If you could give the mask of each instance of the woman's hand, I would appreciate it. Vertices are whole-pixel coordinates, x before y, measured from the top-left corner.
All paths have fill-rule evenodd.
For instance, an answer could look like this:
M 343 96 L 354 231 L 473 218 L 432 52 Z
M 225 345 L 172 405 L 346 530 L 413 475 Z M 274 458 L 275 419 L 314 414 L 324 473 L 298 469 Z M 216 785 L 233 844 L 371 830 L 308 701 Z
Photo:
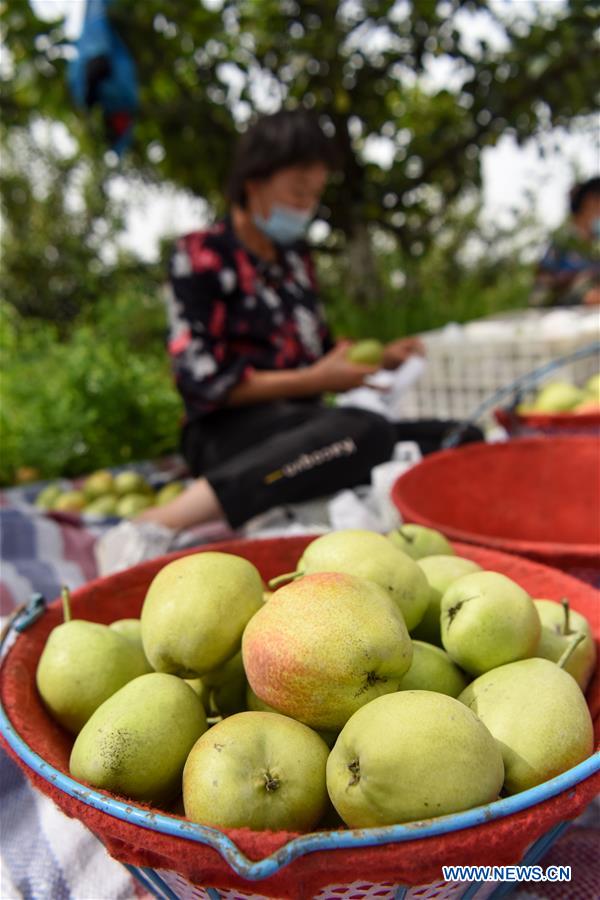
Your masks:
M 344 341 L 312 365 L 296 369 L 286 369 L 269 371 L 252 370 L 247 377 L 230 391 L 226 402 L 226 406 L 237 406 L 261 403 L 284 398 L 301 397 L 309 397 L 326 392 L 343 392 L 363 385 L 366 376 L 376 371 L 378 367 L 352 363 L 347 358 L 347 353 L 352 342 Z
M 425 356 L 425 346 L 419 338 L 412 337 L 395 340 L 389 343 L 384 347 L 383 363 L 383 367 L 387 369 L 395 369 L 402 365 L 408 357 L 415 354 Z
M 365 377 L 377 371 L 380 367 L 354 363 L 348 360 L 347 356 L 351 341 L 341 341 L 330 351 L 305 371 L 307 375 L 311 380 L 315 393 L 330 392 L 344 392 L 363 385 Z

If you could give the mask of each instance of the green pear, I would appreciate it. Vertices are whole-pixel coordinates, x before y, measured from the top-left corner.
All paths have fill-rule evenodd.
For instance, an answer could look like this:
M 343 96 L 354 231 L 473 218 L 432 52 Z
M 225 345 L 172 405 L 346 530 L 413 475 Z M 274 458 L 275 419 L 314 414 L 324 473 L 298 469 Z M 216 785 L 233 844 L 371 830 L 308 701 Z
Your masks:
M 143 648 L 141 634 L 141 620 L 138 618 L 123 618 L 125 619 L 116 620 L 110 623 L 109 627 L 118 633 L 137 644 Z
M 143 494 L 153 491 L 144 476 L 139 473 L 131 470 L 126 470 L 118 473 L 114 476 L 114 489 L 120 496 L 131 494 Z
M 443 646 L 455 662 L 469 674 L 478 675 L 507 663 L 533 656 L 539 642 L 541 627 L 539 616 L 531 598 L 520 586 L 503 574 L 489 571 L 483 571 L 465 575 L 453 582 L 443 595 L 441 603 L 441 630 Z
M 247 683 L 240 649 L 233 657 L 218 668 L 211 671 L 202 676 L 202 680 L 206 689 L 209 699 L 208 707 L 211 713 L 219 714 L 224 716 L 243 711 L 245 707 Z
M 151 804 L 168 802 L 180 794 L 182 773 L 189 752 L 207 727 L 205 712 L 199 698 L 183 680 L 171 675 L 154 672 L 140 676 L 121 688 L 99 707 L 80 732 L 73 746 L 69 766 L 71 775 L 98 788 Z
M 585 399 L 574 407 L 572 408 L 571 412 L 579 414 L 596 414 L 600 413 L 600 401 L 590 395 L 586 395 Z
M 527 403 L 521 403 L 516 406 L 516 412 L 521 416 L 525 416 L 536 413 L 538 412 L 533 402 Z
M 185 485 L 181 482 L 175 481 L 167 484 L 157 491 L 155 501 L 157 505 L 164 505 L 171 501 L 185 490 Z
M 108 517 L 117 515 L 117 499 L 116 495 L 110 494 L 97 497 L 91 502 L 84 507 L 83 512 L 87 515 L 103 517 Z
M 468 679 L 445 651 L 433 645 L 413 639 L 413 656 L 410 668 L 401 680 L 399 690 L 423 690 L 432 691 L 453 697 L 457 697 L 468 684 Z
M 288 717 L 268 712 L 241 712 L 218 723 L 197 741 L 189 754 L 183 773 L 183 797 L 186 817 L 192 821 L 222 829 L 242 828 L 276 831 L 308 831 L 324 816 L 328 803 L 325 775 L 328 748 L 318 735 L 308 727 Z
M 384 347 L 380 340 L 374 339 L 364 339 L 356 342 L 350 347 L 347 353 L 347 359 L 352 362 L 358 364 L 377 366 L 382 364 L 384 353 Z
M 433 555 L 418 559 L 417 563 L 425 575 L 430 587 L 430 599 L 429 604 L 421 621 L 411 632 L 414 638 L 441 646 L 441 627 L 440 620 L 442 596 L 451 584 L 461 576 L 482 570 L 480 566 L 470 560 L 454 555 Z
M 153 670 L 144 653 L 141 631 L 141 620 L 137 618 L 125 618 L 110 623 L 109 627 L 129 640 L 138 647 L 144 656 L 147 672 L 152 672 Z
M 592 405 L 596 404 L 596 409 L 600 404 L 600 373 L 593 376 L 585 383 L 584 390 L 585 397 L 582 403 L 586 403 L 590 405 L 590 411 L 592 411 Z
M 277 714 L 278 710 L 261 700 L 253 691 L 249 684 L 247 684 L 246 691 L 246 702 L 247 710 L 252 711 L 272 712 Z
M 208 709 L 208 700 L 209 702 L 208 692 L 204 685 L 202 678 L 199 677 L 194 679 L 184 679 L 185 681 L 200 699 L 205 709 Z
M 426 578 L 414 561 L 391 544 L 387 538 L 371 530 L 342 530 L 325 534 L 312 541 L 305 550 L 297 565 L 297 572 L 274 579 L 268 584 L 271 588 L 285 579 L 323 572 L 338 572 L 373 581 L 386 590 L 401 612 L 409 632 L 422 618 L 430 600 L 430 590 Z
M 63 595 L 64 622 L 53 629 L 48 638 L 39 660 L 36 672 L 36 684 L 42 700 L 53 717 L 69 731 L 76 734 L 99 706 L 125 684 L 146 671 L 146 662 L 142 650 L 108 626 L 85 620 L 71 619 L 68 592 L 65 588 Z
M 85 506 L 87 501 L 83 491 L 77 490 L 72 490 L 61 493 L 52 504 L 51 509 L 56 511 L 75 512 L 80 512 Z
M 584 399 L 584 392 L 569 382 L 561 381 L 549 383 L 543 386 L 536 397 L 533 405 L 534 411 L 538 412 L 553 413 L 567 411 L 574 407 Z
M 339 730 L 314 729 L 316 734 L 321 738 L 330 749 L 334 746 L 339 736 Z
M 264 604 L 245 627 L 242 643 L 243 662 L 248 681 L 256 695 L 271 707 L 316 729 L 339 730 L 356 709 L 383 693 L 395 691 L 411 662 L 412 646 L 403 617 L 387 592 L 373 582 L 342 573 L 329 572 L 308 575 L 276 591 L 268 603 Z
M 387 536 L 392 543 L 413 559 L 417 560 L 434 555 L 453 555 L 454 551 L 451 545 L 441 532 L 415 523 L 407 523 L 389 532 Z
M 504 770 L 500 749 L 484 724 L 459 701 L 439 693 L 418 690 L 394 693 L 379 697 L 357 711 L 346 724 L 328 758 L 326 775 L 329 795 L 338 813 L 350 828 L 385 826 L 451 814 L 497 800 L 503 782 Z
M 227 662 L 239 649 L 244 628 L 256 611 L 263 606 L 262 596 L 263 586 L 258 570 L 247 560 L 229 553 L 207 551 L 184 556 L 169 563 L 158 572 L 149 586 L 144 602 L 141 616 L 143 644 L 146 655 L 155 670 L 176 674 L 183 678 L 192 678 L 203 675 Z
M 585 391 L 600 398 L 600 373 L 596 373 L 587 380 L 584 386 Z
M 593 752 L 593 729 L 591 717 L 582 692 L 573 678 L 553 662 L 538 657 L 510 663 L 483 674 L 469 685 L 459 697 L 460 701 L 470 708 L 488 728 L 498 743 L 504 760 L 505 772 L 504 790 L 508 793 L 513 794 L 541 784 L 583 761 Z
M 154 498 L 151 494 L 132 493 L 120 497 L 116 505 L 116 514 L 123 518 L 127 518 L 135 516 L 144 510 L 154 505 Z
M 278 710 L 261 700 L 257 696 L 249 685 L 246 686 L 246 706 L 249 711 L 257 711 L 278 713 Z M 314 729 L 317 734 L 324 740 L 328 747 L 333 747 L 339 734 L 339 730 L 332 730 Z
M 542 626 L 540 641 L 536 650 L 536 656 L 548 659 L 558 663 L 572 641 L 573 634 L 582 633 L 585 637 L 575 648 L 563 668 L 574 677 L 584 693 L 594 671 L 596 663 L 596 645 L 587 619 L 582 615 L 570 609 L 567 599 L 560 604 L 551 600 L 537 599 L 533 601 L 538 612 Z
M 112 473 L 106 470 L 100 470 L 88 476 L 83 483 L 82 489 L 88 501 L 114 492 L 114 481 Z
M 59 484 L 50 484 L 40 491 L 36 498 L 35 504 L 38 508 L 47 509 L 51 509 L 62 492 L 61 488 Z

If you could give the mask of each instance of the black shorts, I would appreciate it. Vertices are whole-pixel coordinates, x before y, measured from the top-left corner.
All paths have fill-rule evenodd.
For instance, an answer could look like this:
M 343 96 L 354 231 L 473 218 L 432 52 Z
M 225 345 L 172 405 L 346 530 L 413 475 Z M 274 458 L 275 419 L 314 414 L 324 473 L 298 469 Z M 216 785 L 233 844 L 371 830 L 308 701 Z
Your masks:
M 205 476 L 217 496 L 229 523 L 234 529 L 256 515 L 281 504 L 302 502 L 370 482 L 371 468 L 391 458 L 395 442 L 403 440 L 416 440 L 424 453 L 438 448 L 451 423 L 437 422 L 391 423 L 379 415 L 366 410 L 347 407 L 328 407 L 315 400 L 280 400 L 272 403 L 222 409 L 202 419 L 187 423 L 182 434 L 182 452 L 193 476 Z M 476 428 L 467 435 L 468 440 L 481 439 L 481 433 Z

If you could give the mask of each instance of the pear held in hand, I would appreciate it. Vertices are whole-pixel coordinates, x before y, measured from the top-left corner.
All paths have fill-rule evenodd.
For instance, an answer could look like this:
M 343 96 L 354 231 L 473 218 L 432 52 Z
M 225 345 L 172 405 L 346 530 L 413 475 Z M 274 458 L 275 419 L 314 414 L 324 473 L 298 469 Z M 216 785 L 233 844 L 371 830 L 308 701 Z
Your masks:
M 153 579 L 146 594 L 141 615 L 143 646 L 148 659 L 155 670 L 178 675 L 184 678 L 195 678 L 221 666 L 239 650 L 244 627 L 257 610 L 262 607 L 263 585 L 258 571 L 250 562 L 233 554 L 208 551 L 188 555 L 175 560 L 162 568 Z
M 520 586 L 503 574 L 489 571 L 482 571 L 463 576 L 452 583 L 443 596 L 441 604 L 441 634 L 444 648 L 458 665 L 472 675 L 478 675 L 507 663 L 533 656 L 539 642 L 541 627 L 539 616 L 531 598 Z
M 85 620 L 71 619 L 69 593 L 65 587 L 63 594 L 64 622 L 53 629 L 47 640 L 39 661 L 36 673 L 36 685 L 45 705 L 53 717 L 70 732 L 76 734 L 99 706 L 108 698 L 128 682 L 147 671 L 147 663 L 141 649 L 106 625 Z
M 366 365 L 379 366 L 383 363 L 384 349 L 383 343 L 376 339 L 364 339 L 356 342 L 348 349 L 347 355 L 347 359 L 353 363 Z
M 379 697 L 357 711 L 345 725 L 329 757 L 327 764 L 327 787 L 332 802 L 345 823 L 352 828 L 390 825 L 454 813 L 497 800 L 503 782 L 504 770 L 500 749 L 485 725 L 463 705 L 451 697 L 429 691 L 406 691 Z
M 69 767 L 73 777 L 105 790 L 149 803 L 167 803 L 181 792 L 181 778 L 186 759 L 194 744 L 207 727 L 204 709 L 198 696 L 184 681 L 174 676 L 161 673 L 149 673 L 133 680 L 118 691 L 98 708 L 78 735 L 72 750 Z

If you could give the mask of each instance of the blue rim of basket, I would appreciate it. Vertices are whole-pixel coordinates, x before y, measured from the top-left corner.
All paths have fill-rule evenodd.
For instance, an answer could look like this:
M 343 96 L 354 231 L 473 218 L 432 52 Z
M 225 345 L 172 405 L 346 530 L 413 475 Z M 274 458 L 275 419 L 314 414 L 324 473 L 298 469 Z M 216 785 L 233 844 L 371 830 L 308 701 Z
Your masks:
M 521 811 L 558 795 L 600 771 L 600 752 L 596 752 L 583 762 L 543 784 L 514 795 L 463 812 L 408 824 L 355 830 L 317 832 L 293 839 L 271 855 L 256 862 L 245 856 L 229 837 L 216 829 L 183 820 L 115 799 L 80 783 L 45 762 L 17 733 L 0 702 L 0 732 L 11 748 L 32 770 L 59 790 L 91 807 L 119 819 L 156 832 L 205 844 L 217 851 L 237 874 L 249 880 L 259 880 L 269 877 L 294 860 L 308 853 L 325 850 L 370 847 L 436 836 L 480 825 Z

